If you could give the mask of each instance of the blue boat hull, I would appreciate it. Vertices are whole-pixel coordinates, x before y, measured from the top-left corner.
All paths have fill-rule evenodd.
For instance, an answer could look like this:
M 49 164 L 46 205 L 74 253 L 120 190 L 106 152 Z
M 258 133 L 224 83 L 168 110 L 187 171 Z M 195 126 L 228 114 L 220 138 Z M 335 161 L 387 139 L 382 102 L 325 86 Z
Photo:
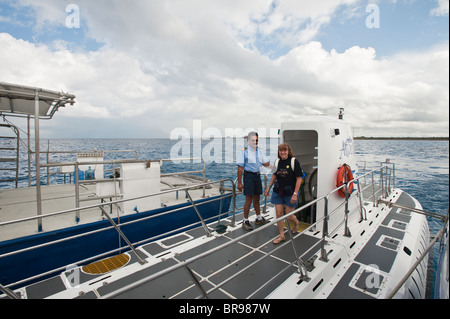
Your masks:
M 27 251 L 0 259 L 0 283 L 7 285 L 57 268 L 66 266 L 91 257 L 122 247 L 126 247 L 126 243 L 121 239 L 119 245 L 119 234 L 114 228 L 48 246 Z M 132 243 L 156 236 L 196 223 L 195 227 L 200 225 L 199 218 L 191 204 L 187 203 L 121 217 L 120 222 L 121 224 L 166 212 L 175 209 L 180 209 L 179 211 L 122 226 L 121 229 L 125 235 Z M 93 231 L 111 226 L 110 221 L 106 220 L 88 224 L 16 239 L 0 243 L 0 255 L 26 248 Z M 221 214 L 228 212 L 231 200 L 231 196 L 208 203 L 202 204 L 203 202 L 219 198 L 219 196 L 196 201 L 197 208 L 204 219 L 217 217 L 220 209 Z

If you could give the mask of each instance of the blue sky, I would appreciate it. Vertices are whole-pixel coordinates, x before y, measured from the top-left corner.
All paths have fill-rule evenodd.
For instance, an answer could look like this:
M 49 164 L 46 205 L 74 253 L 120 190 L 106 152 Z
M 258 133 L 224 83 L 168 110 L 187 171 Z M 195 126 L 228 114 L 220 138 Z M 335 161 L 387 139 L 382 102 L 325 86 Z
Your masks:
M 448 44 L 449 0 L 324 0 L 320 1 L 302 0 L 253 1 L 223 0 L 109 0 L 87 1 L 41 0 L 0 0 L 0 81 L 67 91 L 77 96 L 77 105 L 62 110 L 51 122 L 46 122 L 42 132 L 43 137 L 168 137 L 175 128 L 192 129 L 193 120 L 201 120 L 203 128 L 212 127 L 224 132 L 225 128 L 278 128 L 281 122 L 307 114 L 323 113 L 335 116 L 340 106 L 346 108 L 346 117 L 355 127 L 355 135 L 378 136 L 448 136 L 449 83 Z M 78 17 L 74 11 L 66 12 L 68 4 L 79 9 L 80 28 L 68 28 L 67 18 Z M 379 19 L 379 27 L 369 28 L 366 23 L 369 17 Z M 375 7 L 378 12 L 366 10 Z
M 341 52 L 352 46 L 357 45 L 363 47 L 374 47 L 377 51 L 378 57 L 389 56 L 401 52 L 407 51 L 426 50 L 430 47 L 438 43 L 444 42 L 449 39 L 448 26 L 448 16 L 436 16 L 430 15 L 430 11 L 435 7 L 436 2 L 427 0 L 419 1 L 399 1 L 395 3 L 388 1 L 383 1 L 378 4 L 380 11 L 380 28 L 370 28 L 365 27 L 365 21 L 369 13 L 361 12 L 362 17 L 358 16 L 354 18 L 340 22 L 338 18 L 334 19 L 332 23 L 325 28 L 318 37 L 318 40 L 323 42 L 324 48 L 329 50 L 334 49 Z M 346 14 L 337 12 L 336 16 Z

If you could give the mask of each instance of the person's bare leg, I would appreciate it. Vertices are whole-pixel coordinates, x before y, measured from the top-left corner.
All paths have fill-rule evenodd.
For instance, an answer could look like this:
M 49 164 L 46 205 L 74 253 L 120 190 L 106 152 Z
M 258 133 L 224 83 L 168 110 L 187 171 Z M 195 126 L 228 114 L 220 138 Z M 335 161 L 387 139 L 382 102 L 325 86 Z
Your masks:
M 253 200 L 253 196 L 246 196 L 244 207 L 244 218 L 247 219 L 249 218 L 249 213 Z
M 255 210 L 256 215 L 260 215 L 260 203 L 259 205 L 260 199 L 260 195 L 257 195 L 253 196 L 253 206 Z
M 294 213 L 293 215 L 289 216 L 288 219 L 289 220 L 291 220 L 295 225 L 293 229 L 292 228 L 292 233 L 294 234 L 298 232 L 299 221 L 298 220 Z M 286 215 L 287 215 L 296 209 L 293 207 L 286 206 Z
M 275 244 L 279 244 L 281 242 L 285 240 L 284 231 L 284 221 L 282 220 L 278 222 L 277 223 L 279 233 L 279 237 L 276 239 L 275 239 L 273 243 Z M 282 217 L 283 215 L 284 217 L 284 205 L 280 204 L 278 205 L 276 205 L 276 217 L 277 219 Z

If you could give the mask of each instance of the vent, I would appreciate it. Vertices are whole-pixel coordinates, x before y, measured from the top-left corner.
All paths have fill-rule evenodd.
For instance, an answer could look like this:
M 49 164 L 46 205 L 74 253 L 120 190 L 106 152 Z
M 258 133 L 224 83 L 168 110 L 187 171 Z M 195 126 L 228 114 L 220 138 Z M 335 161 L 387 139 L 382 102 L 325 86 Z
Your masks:
M 395 238 L 386 236 L 383 235 L 378 242 L 377 245 L 378 246 L 385 248 L 390 250 L 397 251 L 401 242 L 401 241 Z
M 84 273 L 95 275 L 101 274 L 105 274 L 122 267 L 126 265 L 130 260 L 130 255 L 126 254 L 116 256 L 112 257 L 90 264 L 81 268 Z
M 402 222 L 397 220 L 392 220 L 390 226 L 390 227 L 398 229 L 402 231 L 405 231 L 407 226 L 407 223 Z
M 365 292 L 370 294 L 377 295 L 379 292 L 380 287 L 384 280 L 384 276 L 379 273 L 380 272 L 375 270 L 368 267 L 362 271 L 354 284 L 355 286 L 356 287 Z

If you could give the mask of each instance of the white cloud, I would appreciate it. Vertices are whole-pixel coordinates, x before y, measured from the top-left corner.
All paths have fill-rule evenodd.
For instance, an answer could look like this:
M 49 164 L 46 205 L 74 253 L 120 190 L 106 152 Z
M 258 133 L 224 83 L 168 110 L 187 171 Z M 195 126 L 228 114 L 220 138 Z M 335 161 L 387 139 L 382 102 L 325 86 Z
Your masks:
M 78 3 L 82 20 L 81 31 L 105 44 L 100 50 L 93 52 L 72 49 L 74 44 L 62 39 L 47 45 L 30 43 L 5 34 L 0 35 L 0 61 L 3 81 L 64 90 L 77 95 L 77 105 L 66 109 L 59 116 L 62 121 L 69 117 L 71 123 L 92 124 L 88 118 L 105 119 L 117 127 L 108 133 L 117 136 L 155 136 L 168 137 L 171 130 L 177 127 L 191 128 L 193 119 L 203 119 L 203 127 L 232 128 L 263 127 L 278 128 L 281 121 L 307 113 L 318 112 L 337 115 L 338 107 L 346 107 L 346 117 L 357 127 L 356 135 L 448 135 L 448 44 L 418 53 L 405 53 L 382 59 L 377 58 L 375 49 L 355 46 L 342 53 L 325 50 L 319 42 L 311 41 L 340 5 L 360 5 L 357 0 L 337 1 L 322 1 L 320 6 L 311 1 L 290 0 L 274 6 L 271 1 L 233 1 L 210 0 L 206 3 L 200 0 L 148 1 L 101 0 L 97 1 L 79 0 Z M 33 5 L 39 17 L 35 19 L 41 31 L 65 22 L 65 7 L 70 1 L 46 0 L 41 4 L 28 0 L 21 0 L 22 4 Z M 273 61 L 255 47 L 258 39 L 270 41 L 272 37 L 291 50 Z M 429 126 L 419 124 L 425 121 Z
M 440 16 L 448 16 L 449 14 L 449 0 L 437 0 L 438 5 L 437 7 L 432 9 L 431 11 L 431 15 Z

